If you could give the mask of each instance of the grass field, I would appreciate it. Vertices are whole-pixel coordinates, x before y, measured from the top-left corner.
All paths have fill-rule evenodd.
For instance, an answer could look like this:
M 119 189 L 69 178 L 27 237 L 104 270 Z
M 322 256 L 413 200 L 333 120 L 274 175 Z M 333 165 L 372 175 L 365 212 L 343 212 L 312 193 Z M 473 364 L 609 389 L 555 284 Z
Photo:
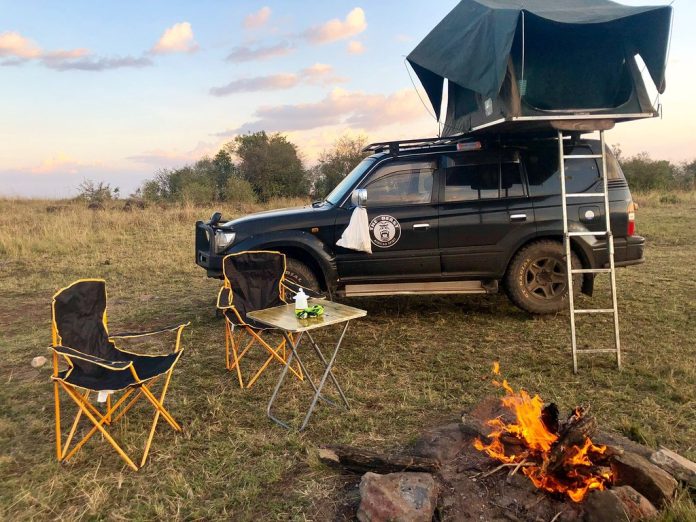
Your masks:
M 351 300 L 351 304 L 368 310 L 368 317 L 352 324 L 335 370 L 351 401 L 352 411 L 339 415 L 320 405 L 305 434 L 289 433 L 270 423 L 264 410 L 280 367 L 271 368 L 251 390 L 240 390 L 233 376 L 224 370 L 223 326 L 213 309 L 218 284 L 193 263 L 193 222 L 211 215 L 211 208 L 151 208 L 126 213 L 116 208 L 95 212 L 69 202 L 0 200 L 0 519 L 121 520 L 163 519 L 176 520 L 332 520 L 342 495 L 342 478 L 318 463 L 315 449 L 323 443 L 345 443 L 385 450 L 410 444 L 423 428 L 454 418 L 491 391 L 489 370 L 492 360 L 499 360 L 508 380 L 558 404 L 564 412 L 578 404 L 589 406 L 604 428 L 616 431 L 653 446 L 662 444 L 696 460 L 696 197 L 681 195 L 674 199 L 654 194 L 639 198 L 638 231 L 648 238 L 647 264 L 619 271 L 618 279 L 625 367 L 619 374 L 609 356 L 582 357 L 578 376 L 571 372 L 567 316 L 534 318 L 511 306 L 503 295 L 467 297 L 413 297 Z M 102 277 L 108 279 L 110 331 L 115 332 L 192 321 L 184 336 L 185 354 L 176 369 L 166 404 L 185 429 L 179 436 L 161 422 L 146 466 L 136 474 L 125 467 L 112 448 L 95 436 L 68 465 L 55 460 L 50 364 L 35 370 L 29 363 L 34 356 L 50 354 L 50 299 L 55 290 L 83 277 Z M 152 411 L 142 402 L 114 432 L 130 452 L 138 456 Z M 663 520 L 694 520 L 696 511 L 686 492 Z M 309 388 L 296 385 L 281 397 L 288 412 L 305 405 Z M 579 338 L 597 347 L 609 338 L 598 325 L 583 325 Z M 597 284 L 597 295 L 607 294 L 607 284 Z M 328 342 L 335 331 L 319 336 Z

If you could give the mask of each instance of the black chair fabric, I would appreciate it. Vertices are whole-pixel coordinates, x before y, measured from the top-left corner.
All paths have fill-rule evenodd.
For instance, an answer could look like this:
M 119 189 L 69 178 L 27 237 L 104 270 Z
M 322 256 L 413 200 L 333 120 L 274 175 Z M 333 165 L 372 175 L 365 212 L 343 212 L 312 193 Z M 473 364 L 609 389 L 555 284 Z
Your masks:
M 74 366 L 58 373 L 58 377 L 66 382 L 82 388 L 93 390 L 120 390 L 138 382 L 129 367 L 116 369 L 108 363 L 131 361 L 140 381 L 146 380 L 168 371 L 182 352 L 163 355 L 142 355 L 120 350 L 109 338 L 105 316 L 106 306 L 106 293 L 105 282 L 101 280 L 87 280 L 75 283 L 59 292 L 53 299 L 53 312 L 60 346 L 54 348 L 59 352 L 66 355 Z
M 264 327 L 246 317 L 249 312 L 286 304 L 282 297 L 281 285 L 285 271 L 285 256 L 279 252 L 261 251 L 253 251 L 226 256 L 223 261 L 223 269 L 224 275 L 230 287 L 227 292 L 221 292 L 219 307 L 234 307 L 224 311 L 226 316 L 234 325 L 248 325 L 259 329 Z

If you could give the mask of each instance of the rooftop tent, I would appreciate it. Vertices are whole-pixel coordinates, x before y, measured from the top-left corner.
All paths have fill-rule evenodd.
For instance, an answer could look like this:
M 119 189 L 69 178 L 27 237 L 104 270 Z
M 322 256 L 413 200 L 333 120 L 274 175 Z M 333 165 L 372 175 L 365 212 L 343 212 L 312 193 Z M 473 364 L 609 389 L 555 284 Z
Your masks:
M 659 93 L 665 91 L 665 70 L 673 9 L 668 6 L 629 7 L 607 0 L 462 0 L 425 38 L 407 57 L 425 90 L 439 120 L 445 84 L 447 91 L 447 105 L 443 135 L 451 135 L 490 127 L 513 126 L 518 129 L 544 128 L 550 121 L 560 119 L 610 119 L 621 121 L 654 116 L 656 112 L 648 95 L 636 57 L 640 56 Z

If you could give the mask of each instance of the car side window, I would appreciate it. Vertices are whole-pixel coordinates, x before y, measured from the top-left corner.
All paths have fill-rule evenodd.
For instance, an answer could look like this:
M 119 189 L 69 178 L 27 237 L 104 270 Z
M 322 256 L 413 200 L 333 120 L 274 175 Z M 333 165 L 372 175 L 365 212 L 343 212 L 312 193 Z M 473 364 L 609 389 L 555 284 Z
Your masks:
M 558 163 L 558 149 L 554 147 L 541 147 L 529 151 L 526 160 L 526 167 L 531 195 L 536 196 L 560 194 L 561 190 Z M 573 159 L 565 161 L 566 180 L 566 188 L 568 193 L 579 193 L 587 190 L 594 185 L 599 178 L 599 172 L 596 160 L 588 157 L 583 159 Z M 566 147 L 565 155 L 592 155 L 592 150 L 584 145 L 574 147 Z
M 490 199 L 521 197 L 525 196 L 525 190 L 520 169 L 519 162 L 506 162 L 500 163 L 496 162 L 470 165 L 460 165 L 447 168 L 445 175 L 445 189 L 444 202 L 472 201 Z
M 373 174 L 363 188 L 367 189 L 369 206 L 389 206 L 430 203 L 432 194 L 435 166 L 434 162 L 419 162 L 417 163 L 400 163 L 388 165 L 383 167 Z
M 464 165 L 451 167 L 446 169 L 445 180 L 445 202 L 466 201 L 470 201 L 482 199 L 497 199 L 499 196 L 499 164 L 497 163 L 470 165 Z

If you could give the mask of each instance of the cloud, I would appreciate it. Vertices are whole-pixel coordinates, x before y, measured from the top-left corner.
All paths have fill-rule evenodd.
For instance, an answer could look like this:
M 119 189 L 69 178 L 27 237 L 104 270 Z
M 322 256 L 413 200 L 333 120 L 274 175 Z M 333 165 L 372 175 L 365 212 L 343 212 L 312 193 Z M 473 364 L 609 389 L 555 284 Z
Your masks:
M 356 7 L 348 13 L 345 20 L 335 19 L 330 20 L 324 24 L 307 29 L 302 35 L 313 44 L 324 44 L 352 37 L 366 30 L 367 24 L 364 11 L 361 7 Z
M 158 41 L 151 50 L 152 53 L 157 54 L 186 53 L 194 52 L 198 49 L 198 45 L 195 41 L 191 25 L 189 22 L 180 22 L 166 29 Z
M 47 58 L 42 60 L 47 67 L 54 70 L 63 71 L 71 70 L 92 71 L 101 71 L 122 68 L 140 68 L 152 66 L 153 62 L 149 58 L 143 57 L 138 57 L 126 56 L 124 57 L 88 57 L 80 59 L 67 59 L 61 58 L 49 59 Z
M 161 168 L 173 168 L 178 167 L 195 162 L 205 156 L 212 156 L 220 150 L 221 142 L 210 143 L 201 141 L 192 149 L 187 151 L 158 149 L 146 151 L 140 154 L 127 157 L 126 159 L 133 162 Z
M 73 158 L 64 153 L 60 152 L 51 158 L 45 159 L 37 166 L 26 168 L 26 172 L 33 174 L 52 174 L 57 173 L 74 174 L 78 174 L 83 165 Z
M 148 58 L 127 56 L 121 57 L 103 57 L 95 56 L 86 48 L 47 50 L 43 50 L 38 44 L 16 32 L 5 32 L 0 35 L 0 57 L 6 57 L 0 64 L 4 66 L 18 66 L 30 61 L 36 61 L 48 68 L 60 71 L 70 70 L 99 71 L 128 67 L 145 67 L 153 64 Z
M 396 124 L 407 124 L 427 116 L 416 92 L 411 89 L 401 90 L 389 95 L 354 92 L 336 88 L 325 98 L 319 102 L 302 104 L 267 106 L 259 108 L 255 114 L 256 120 L 244 124 L 236 129 L 220 133 L 219 136 L 230 136 L 263 130 L 274 132 L 295 131 L 313 129 L 326 126 L 343 125 L 356 129 L 372 130 Z
M 274 74 L 276 75 L 262 76 L 235 80 L 221 87 L 214 87 L 210 89 L 210 94 L 217 96 L 226 96 L 234 93 L 263 91 L 276 90 L 284 90 L 297 86 L 300 80 L 297 74 Z
M 245 17 L 243 24 L 244 27 L 248 29 L 252 29 L 261 27 L 266 24 L 272 12 L 270 7 L 264 6 L 258 11 L 250 14 Z
M 233 48 L 229 55 L 226 58 L 227 61 L 235 63 L 259 60 L 264 60 L 289 54 L 295 50 L 294 46 L 289 42 L 283 42 L 276 45 L 270 46 L 262 46 L 254 48 L 245 46 L 240 46 Z
M 41 49 L 36 43 L 29 39 L 24 37 L 19 32 L 9 31 L 0 33 L 0 56 L 24 60 L 40 57 L 42 53 Z
M 348 53 L 355 55 L 364 53 L 367 50 L 362 42 L 355 40 L 353 40 L 348 43 L 347 48 Z
M 210 88 L 210 94 L 217 96 L 225 96 L 236 93 L 281 90 L 285 90 L 293 88 L 302 83 L 306 83 L 314 85 L 328 85 L 340 83 L 347 81 L 347 79 L 333 74 L 333 67 L 326 64 L 317 63 L 307 68 L 303 69 L 297 73 L 288 73 L 237 79 L 223 86 Z

